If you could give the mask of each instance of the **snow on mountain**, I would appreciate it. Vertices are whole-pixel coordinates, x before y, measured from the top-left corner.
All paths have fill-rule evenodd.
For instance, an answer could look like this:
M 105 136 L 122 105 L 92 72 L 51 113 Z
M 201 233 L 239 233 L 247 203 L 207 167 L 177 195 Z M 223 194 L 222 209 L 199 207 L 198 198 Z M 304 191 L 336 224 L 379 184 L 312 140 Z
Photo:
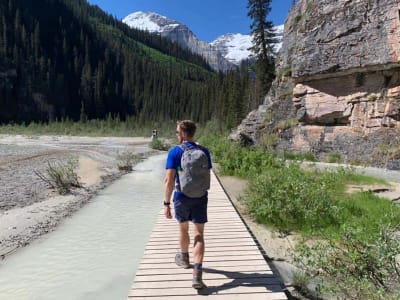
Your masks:
M 162 32 L 166 28 L 173 28 L 182 25 L 176 21 L 155 13 L 138 11 L 134 13 L 130 14 L 121 21 L 131 27 L 136 28 L 142 30 L 146 30 L 153 33 L 156 32 Z
M 278 52 L 281 48 L 283 40 L 284 29 L 284 25 L 283 24 L 274 27 L 276 35 L 278 42 L 275 46 L 275 51 Z
M 234 64 L 239 65 L 242 60 L 250 58 L 254 53 L 248 49 L 252 46 L 252 37 L 249 35 L 243 35 L 239 33 L 235 34 L 230 33 L 220 36 L 212 42 L 210 44 L 216 47 L 223 55 L 227 59 Z M 276 53 L 280 50 L 282 44 L 283 34 L 283 25 L 275 26 L 276 37 L 279 42 L 274 46 Z
M 217 49 L 206 42 L 198 40 L 192 31 L 185 25 L 155 13 L 147 12 L 136 12 L 125 17 L 122 21 L 131 27 L 152 32 L 157 32 L 163 37 L 167 38 L 179 44 L 183 47 L 189 49 L 189 50 L 202 56 L 214 70 L 222 71 L 226 71 L 235 67 L 236 66 L 222 56 L 222 55 Z
M 203 56 L 210 64 L 214 69 L 221 70 L 226 70 L 231 68 L 235 65 L 239 65 L 241 61 L 247 59 L 252 56 L 252 52 L 248 49 L 252 46 L 252 39 L 250 35 L 245 35 L 238 33 L 235 34 L 231 33 L 220 36 L 210 43 L 198 40 L 192 31 L 185 25 L 161 15 L 150 12 L 143 12 L 139 11 L 126 16 L 122 21 L 130 27 L 148 31 L 154 33 L 159 33 L 163 36 L 177 42 L 183 46 Z M 275 45 L 275 50 L 279 52 L 283 35 L 283 25 L 275 27 L 277 36 L 279 43 Z
M 233 34 L 230 33 L 220 36 L 212 42 L 210 44 L 214 46 L 221 52 L 223 56 L 231 62 L 237 65 L 242 61 L 250 57 L 253 53 L 248 49 L 252 46 L 251 35 Z

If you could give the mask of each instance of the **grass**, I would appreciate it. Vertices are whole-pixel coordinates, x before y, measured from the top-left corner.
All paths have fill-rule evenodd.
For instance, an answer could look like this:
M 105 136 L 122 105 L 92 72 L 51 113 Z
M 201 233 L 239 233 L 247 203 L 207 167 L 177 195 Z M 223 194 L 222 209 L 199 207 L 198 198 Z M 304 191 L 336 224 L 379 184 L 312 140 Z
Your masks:
M 284 152 L 283 155 L 283 159 L 293 160 L 304 161 L 308 161 L 315 162 L 316 160 L 315 156 L 310 152 L 302 152 L 296 153 Z
M 333 153 L 329 153 L 328 156 L 328 162 L 331 163 L 340 163 L 341 161 L 341 157 L 340 153 L 336 153 L 337 152 Z
M 359 237 L 364 240 L 368 240 L 372 237 L 376 237 L 379 233 L 378 229 L 381 224 L 388 224 L 393 225 L 400 224 L 400 210 L 399 206 L 385 199 L 379 197 L 370 192 L 358 192 L 348 196 L 340 201 L 341 214 L 340 215 L 341 224 L 351 224 L 364 230 L 360 232 Z
M 62 135 L 85 136 L 94 136 L 137 137 L 150 137 L 153 128 L 158 128 L 159 136 L 171 136 L 170 132 L 175 132 L 175 123 L 159 124 L 155 122 L 144 124 L 133 118 L 128 117 L 125 121 L 121 121 L 118 116 L 109 115 L 105 120 L 100 120 L 96 119 L 76 122 L 69 119 L 38 123 L 33 121 L 29 124 L 12 124 L 0 126 L 0 134 L 18 134 L 35 136 L 36 135 Z

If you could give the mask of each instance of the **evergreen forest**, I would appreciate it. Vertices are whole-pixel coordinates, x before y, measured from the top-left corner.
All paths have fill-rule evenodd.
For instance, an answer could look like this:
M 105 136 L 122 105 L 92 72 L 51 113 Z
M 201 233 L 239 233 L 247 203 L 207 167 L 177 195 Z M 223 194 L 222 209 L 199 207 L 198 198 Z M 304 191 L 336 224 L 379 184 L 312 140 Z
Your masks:
M 96 6 L 90 5 L 84 0 L 0 0 L 0 124 L 40 122 L 63 120 L 83 121 L 93 119 L 104 119 L 111 116 L 124 120 L 128 118 L 137 122 L 165 121 L 188 118 L 201 123 L 213 119 L 221 120 L 228 128 L 237 125 L 249 111 L 257 107 L 263 101 L 259 89 L 246 60 L 238 69 L 223 73 L 218 73 L 212 70 L 201 57 L 181 48 L 175 43 L 144 31 L 132 29 Z

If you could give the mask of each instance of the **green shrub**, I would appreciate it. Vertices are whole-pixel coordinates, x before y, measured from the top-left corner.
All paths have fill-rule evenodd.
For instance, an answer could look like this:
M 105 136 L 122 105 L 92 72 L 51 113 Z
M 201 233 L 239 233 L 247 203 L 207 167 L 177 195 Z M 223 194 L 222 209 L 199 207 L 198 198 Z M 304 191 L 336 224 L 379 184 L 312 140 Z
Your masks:
M 273 130 L 275 132 L 282 130 L 285 130 L 289 128 L 294 127 L 298 125 L 298 121 L 297 118 L 290 118 L 292 119 L 287 119 L 279 121 L 278 124 L 276 124 Z
M 296 230 L 311 232 L 333 222 L 335 213 L 332 198 L 328 190 L 328 185 L 323 182 L 318 174 L 301 170 L 297 164 L 291 164 L 287 167 L 271 170 L 266 170 L 259 175 L 256 179 L 252 181 L 243 199 L 247 206 L 251 215 L 260 223 L 272 225 L 280 231 L 285 233 Z
M 153 149 L 164 151 L 168 150 L 168 149 L 172 146 L 168 144 L 157 138 L 155 138 L 150 142 L 149 147 Z
M 340 153 L 332 153 L 328 154 L 328 162 L 331 163 L 340 163 L 341 161 L 341 157 Z
M 363 227 L 344 226 L 340 241 L 330 239 L 316 243 L 312 246 L 308 246 L 303 243 L 299 244 L 296 250 L 297 254 L 295 260 L 296 264 L 306 272 L 310 277 L 315 277 L 321 280 L 321 290 L 335 294 L 343 294 L 345 299 L 399 299 L 394 297 L 398 294 L 398 289 L 400 285 L 400 262 L 398 258 L 400 255 L 400 240 L 397 232 L 381 224 L 378 236 L 371 236 L 367 239 L 358 238 L 363 230 Z
M 310 282 L 310 277 L 306 272 L 302 271 L 297 271 L 297 270 L 292 273 L 291 280 L 292 285 L 303 295 L 308 296 L 312 299 L 311 297 L 312 297 L 309 292 L 308 286 Z
M 283 157 L 285 159 L 303 161 L 310 161 L 315 162 L 316 160 L 315 156 L 310 152 L 302 152 L 296 153 L 284 152 Z
M 64 195 L 69 193 L 73 187 L 81 187 L 77 173 L 75 171 L 76 166 L 77 168 L 78 160 L 76 159 L 71 159 L 65 162 L 58 161 L 49 161 L 46 171 L 47 175 L 44 175 L 38 171 L 34 171 L 36 175 L 45 182 L 51 186 L 49 187 L 56 189 L 60 194 Z
M 278 138 L 276 134 L 269 134 L 263 136 L 260 141 L 261 146 L 267 150 L 273 150 L 277 144 L 279 139 Z
M 248 149 L 235 144 L 228 144 L 226 149 L 221 151 L 217 156 L 218 157 L 218 161 L 221 165 L 221 170 L 223 174 L 236 176 L 244 178 L 251 178 L 256 177 L 265 170 L 273 169 L 282 167 L 283 163 L 274 159 L 273 154 L 266 152 L 259 148 Z
M 119 170 L 132 171 L 133 165 L 137 163 L 140 159 L 140 157 L 136 154 L 134 152 L 130 151 L 127 150 L 117 154 L 117 160 L 118 168 Z

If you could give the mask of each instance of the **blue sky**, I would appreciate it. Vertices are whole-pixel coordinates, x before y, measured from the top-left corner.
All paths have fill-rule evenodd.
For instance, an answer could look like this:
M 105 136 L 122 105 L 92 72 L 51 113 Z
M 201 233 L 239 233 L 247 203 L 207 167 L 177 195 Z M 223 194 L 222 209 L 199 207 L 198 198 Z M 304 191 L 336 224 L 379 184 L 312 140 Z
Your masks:
M 248 34 L 251 21 L 247 16 L 247 0 L 88 0 L 89 3 L 97 5 L 105 11 L 119 19 L 122 19 L 130 13 L 138 11 L 149 11 L 157 13 L 180 22 L 188 26 L 200 40 L 209 42 L 221 35 L 227 33 L 237 33 Z M 277 25 L 283 24 L 287 14 L 292 4 L 293 0 L 272 0 L 271 11 L 267 19 Z

